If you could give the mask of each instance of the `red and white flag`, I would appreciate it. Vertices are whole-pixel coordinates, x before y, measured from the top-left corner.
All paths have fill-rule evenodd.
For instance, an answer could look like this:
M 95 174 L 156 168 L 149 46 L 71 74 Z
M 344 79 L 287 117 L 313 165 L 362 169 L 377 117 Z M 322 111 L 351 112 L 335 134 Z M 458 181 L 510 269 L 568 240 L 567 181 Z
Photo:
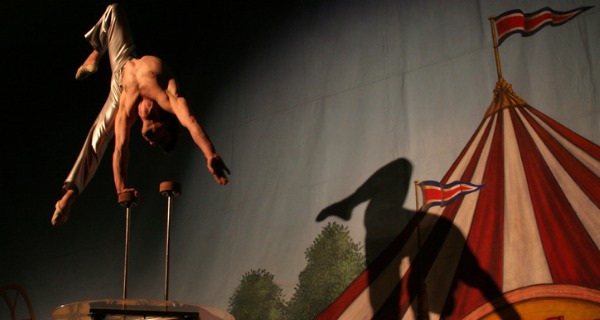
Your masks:
M 478 190 L 484 185 L 477 185 L 469 182 L 457 181 L 447 184 L 441 184 L 440 182 L 428 180 L 418 183 L 418 185 L 421 189 L 423 197 L 423 204 L 419 210 L 424 212 L 433 206 L 445 206 L 459 197 Z
M 503 13 L 498 16 L 494 17 L 498 46 L 509 36 L 516 33 L 520 33 L 524 37 L 532 35 L 547 25 L 556 26 L 563 24 L 572 19 L 581 13 L 593 7 L 591 6 L 586 6 L 563 12 L 561 11 L 556 11 L 550 8 L 546 7 L 532 13 L 523 13 L 523 11 L 517 9 L 508 11 Z

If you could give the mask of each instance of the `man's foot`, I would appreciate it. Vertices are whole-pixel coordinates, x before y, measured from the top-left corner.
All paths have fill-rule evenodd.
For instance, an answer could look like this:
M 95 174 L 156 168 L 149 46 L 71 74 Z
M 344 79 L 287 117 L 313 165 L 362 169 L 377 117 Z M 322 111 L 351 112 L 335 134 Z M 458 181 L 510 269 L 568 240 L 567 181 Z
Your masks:
M 70 214 L 71 207 L 78 195 L 77 188 L 70 188 L 66 190 L 63 196 L 55 205 L 55 210 L 51 220 L 52 226 L 58 226 L 62 225 L 67 222 Z
M 55 205 L 55 210 L 51 220 L 52 225 L 54 226 L 58 226 L 62 225 L 67 222 L 67 221 L 69 217 L 70 206 L 64 207 L 66 208 L 61 208 L 59 205 L 60 201 L 58 201 Z
M 102 56 L 99 51 L 93 50 L 80 67 L 77 71 L 75 78 L 78 80 L 83 80 L 97 71 L 100 58 Z
M 89 76 L 94 73 L 98 70 L 98 68 L 97 64 L 85 64 L 81 66 L 80 66 L 76 73 L 75 78 L 78 80 L 83 80 L 87 78 Z

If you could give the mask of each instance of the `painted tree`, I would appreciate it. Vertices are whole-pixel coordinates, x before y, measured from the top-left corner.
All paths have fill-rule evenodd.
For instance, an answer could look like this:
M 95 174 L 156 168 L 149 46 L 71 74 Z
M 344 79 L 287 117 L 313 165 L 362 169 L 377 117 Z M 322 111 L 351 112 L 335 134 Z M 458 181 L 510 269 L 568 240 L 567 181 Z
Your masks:
M 354 243 L 349 234 L 348 228 L 331 221 L 322 231 L 305 252 L 307 265 L 300 275 L 294 294 L 288 303 L 286 318 L 292 320 L 297 319 L 301 320 L 312 319 L 338 297 L 342 292 L 366 267 L 366 260 L 362 250 L 362 245 Z
M 240 283 L 229 300 L 228 310 L 237 320 L 279 320 L 283 318 L 285 311 L 285 304 L 281 287 L 274 282 L 274 275 L 263 269 L 258 269 L 249 271 L 244 274 Z

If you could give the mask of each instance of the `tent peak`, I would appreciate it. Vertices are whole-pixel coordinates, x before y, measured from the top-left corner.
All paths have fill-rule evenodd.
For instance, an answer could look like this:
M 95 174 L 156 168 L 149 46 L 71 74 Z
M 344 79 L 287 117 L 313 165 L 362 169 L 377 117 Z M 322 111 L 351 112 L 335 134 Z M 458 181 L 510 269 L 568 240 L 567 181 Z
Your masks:
M 485 114 L 485 118 L 505 108 L 514 107 L 522 107 L 528 104 L 527 102 L 518 96 L 513 90 L 511 84 L 507 82 L 501 77 L 499 77 L 494 90 L 494 96 L 492 101 Z

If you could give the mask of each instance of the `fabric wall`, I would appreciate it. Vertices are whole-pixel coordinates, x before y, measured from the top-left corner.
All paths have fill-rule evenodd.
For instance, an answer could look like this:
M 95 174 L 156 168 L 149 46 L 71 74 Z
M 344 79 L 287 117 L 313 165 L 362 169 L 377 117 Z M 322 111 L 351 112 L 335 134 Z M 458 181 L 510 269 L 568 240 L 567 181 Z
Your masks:
M 180 181 L 184 192 L 172 202 L 170 299 L 224 308 L 243 274 L 251 269 L 267 269 L 290 298 L 300 273 L 306 265 L 305 251 L 329 220 L 348 226 L 354 241 L 364 243 L 368 234 L 384 242 L 402 229 L 415 210 L 413 180 L 440 180 L 481 121 L 490 102 L 497 77 L 489 18 L 517 7 L 528 13 L 547 6 L 560 11 L 598 3 L 594 1 L 497 1 L 485 0 L 367 1 L 316 1 L 293 8 L 282 21 L 253 40 L 221 79 L 208 101 L 194 87 L 194 75 L 203 71 L 200 63 L 191 65 L 181 76 L 191 102 L 201 106 L 199 118 L 231 171 L 230 184 L 221 188 L 205 170 L 205 160 L 186 135 L 173 155 L 155 157 L 156 152 L 137 142 L 133 160 L 145 165 L 131 171 L 131 178 L 143 194 L 143 202 L 133 210 L 130 255 L 129 298 L 163 299 L 164 248 L 166 199 L 158 194 L 158 184 L 164 180 Z M 25 230 L 28 238 L 38 239 L 11 243 L 12 262 L 3 280 L 24 284 L 40 319 L 46 319 L 54 308 L 64 303 L 103 298 L 120 298 L 122 285 L 124 225 L 123 210 L 113 202 L 112 175 L 107 156 L 94 181 L 78 201 L 72 221 L 63 229 L 52 231 L 45 221 Z M 499 47 L 503 75 L 518 95 L 534 107 L 592 141 L 600 144 L 600 8 L 594 7 L 563 26 L 545 28 L 530 38 L 513 35 Z M 391 171 L 411 187 L 405 191 L 393 181 L 377 186 L 354 208 L 348 221 L 333 216 L 317 223 L 319 211 L 353 194 L 381 169 L 401 170 L 407 162 L 413 170 Z M 51 210 L 34 213 L 35 219 L 50 219 Z M 79 141 L 75 138 L 72 155 L 78 151 Z M 48 185 L 60 185 L 60 174 Z M 13 222 L 20 229 L 27 219 Z M 371 255 L 384 244 L 375 244 Z

